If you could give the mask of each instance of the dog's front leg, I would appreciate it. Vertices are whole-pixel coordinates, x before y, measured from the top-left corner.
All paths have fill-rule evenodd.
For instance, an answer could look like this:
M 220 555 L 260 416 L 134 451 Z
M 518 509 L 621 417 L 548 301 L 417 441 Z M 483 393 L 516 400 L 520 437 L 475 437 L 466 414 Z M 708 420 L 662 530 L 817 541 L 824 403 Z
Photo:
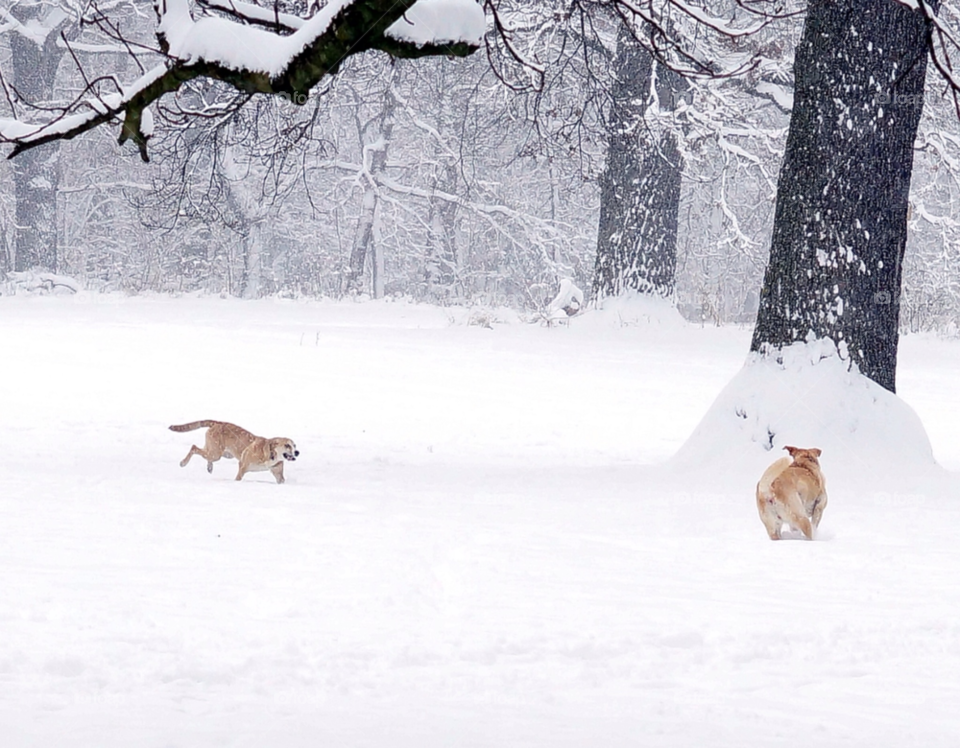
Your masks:
M 270 468 L 271 473 L 273 474 L 278 484 L 284 483 L 285 479 L 283 473 L 283 462 L 280 462 Z

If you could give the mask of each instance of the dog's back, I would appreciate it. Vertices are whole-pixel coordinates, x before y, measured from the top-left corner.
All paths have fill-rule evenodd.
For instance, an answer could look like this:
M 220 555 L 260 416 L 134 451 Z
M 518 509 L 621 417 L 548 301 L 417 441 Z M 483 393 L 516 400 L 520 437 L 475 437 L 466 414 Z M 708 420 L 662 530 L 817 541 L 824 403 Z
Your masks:
M 169 429 L 176 432 L 185 432 L 203 428 L 209 429 L 206 435 L 208 443 L 216 443 L 220 448 L 236 453 L 229 455 L 238 459 L 241 451 L 256 438 L 254 434 L 232 423 L 210 420 L 202 420 L 180 425 L 171 425 Z
M 777 460 L 766 469 L 757 485 L 757 497 L 759 502 L 761 496 L 766 497 L 771 494 L 773 482 L 793 463 L 791 457 L 784 457 Z

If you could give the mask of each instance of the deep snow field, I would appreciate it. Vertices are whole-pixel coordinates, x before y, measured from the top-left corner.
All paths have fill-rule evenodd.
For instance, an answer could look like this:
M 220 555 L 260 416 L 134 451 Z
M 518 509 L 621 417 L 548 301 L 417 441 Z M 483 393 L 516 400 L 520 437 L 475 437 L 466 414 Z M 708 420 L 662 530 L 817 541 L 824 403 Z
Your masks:
M 560 328 L 525 323 L 505 311 L 491 329 L 467 323 L 472 313 L 397 302 L 335 303 L 80 295 L 68 298 L 2 297 L 0 310 L 0 745 L 53 747 L 366 746 L 379 748 L 621 746 L 955 746 L 960 738 L 960 480 L 958 474 L 897 455 L 898 425 L 871 437 L 894 446 L 876 466 L 826 448 L 821 461 L 831 495 L 817 541 L 769 541 L 757 515 L 753 493 L 761 468 L 784 453 L 743 450 L 718 431 L 722 468 L 709 459 L 671 460 L 745 361 L 750 332 L 740 328 L 703 328 L 641 309 L 589 312 Z M 960 341 L 910 335 L 902 339 L 898 392 L 921 418 L 940 466 L 960 472 Z M 279 487 L 266 472 L 234 482 L 236 462 L 177 464 L 204 432 L 172 433 L 167 425 L 208 418 L 231 420 L 263 436 L 290 436 L 302 452 Z M 843 444 L 844 435 L 823 433 L 824 443 Z

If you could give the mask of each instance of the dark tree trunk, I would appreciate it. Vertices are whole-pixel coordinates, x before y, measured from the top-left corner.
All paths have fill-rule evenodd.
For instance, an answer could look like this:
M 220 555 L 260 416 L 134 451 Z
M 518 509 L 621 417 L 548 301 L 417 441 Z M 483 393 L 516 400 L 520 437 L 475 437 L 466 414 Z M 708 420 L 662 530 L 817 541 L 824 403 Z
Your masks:
M 56 195 L 59 178 L 59 144 L 47 144 L 25 154 L 23 159 L 18 159 L 13 163 L 16 201 L 14 243 L 15 270 L 22 271 L 37 267 L 55 272 L 58 268 Z
M 57 231 L 57 190 L 59 182 L 59 144 L 53 143 L 41 146 L 13 161 L 16 205 L 16 228 L 14 234 L 14 265 L 16 270 L 21 271 L 37 267 L 53 271 L 58 270 Z M 57 44 L 60 31 L 69 21 L 64 21 L 49 32 L 42 46 L 18 33 L 10 34 L 11 56 L 14 85 L 21 97 L 30 103 L 41 103 L 51 98 L 56 74 L 63 51 Z M 24 24 L 41 20 L 42 5 L 11 9 L 12 13 Z
M 890 391 L 895 391 L 901 267 L 906 240 L 908 200 L 915 138 L 922 110 L 929 30 L 921 14 L 893 0 L 811 0 L 795 64 L 796 90 L 785 155 L 780 175 L 770 258 L 763 285 L 751 350 L 775 349 L 812 337 L 832 339 L 859 367 L 861 372 Z
M 623 28 L 618 38 L 615 64 L 616 80 L 611 91 L 612 105 L 609 113 L 606 164 L 600 181 L 601 204 L 594 283 L 594 295 L 617 295 L 628 289 L 664 296 L 672 296 L 675 280 L 678 218 L 682 172 L 682 164 L 675 132 L 658 127 L 651 128 L 643 117 L 653 102 L 653 89 L 661 111 L 673 111 L 683 83 L 679 75 L 654 61 L 651 55 Z

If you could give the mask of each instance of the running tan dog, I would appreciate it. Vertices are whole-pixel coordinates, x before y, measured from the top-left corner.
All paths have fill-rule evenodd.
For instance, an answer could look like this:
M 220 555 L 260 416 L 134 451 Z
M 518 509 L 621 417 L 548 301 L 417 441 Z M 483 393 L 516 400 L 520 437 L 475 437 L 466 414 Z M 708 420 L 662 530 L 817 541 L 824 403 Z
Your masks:
M 806 449 L 787 446 L 783 448 L 791 454 L 774 462 L 764 473 L 757 486 L 756 495 L 760 517 L 771 539 L 779 540 L 782 525 L 786 524 L 802 532 L 807 539 L 813 539 L 813 532 L 818 526 L 827 501 L 825 482 L 818 460 L 822 450 L 816 448 Z
M 204 420 L 180 425 L 170 425 L 170 431 L 185 432 L 207 427 L 205 445 L 202 449 L 194 445 L 180 464 L 184 468 L 195 453 L 207 460 L 207 470 L 212 473 L 214 462 L 225 456 L 239 460 L 239 469 L 236 477 L 237 481 L 241 480 L 246 472 L 270 470 L 279 484 L 284 482 L 283 470 L 284 460 L 295 461 L 299 454 L 293 441 L 283 437 L 268 439 L 257 436 L 233 424 L 211 420 Z

